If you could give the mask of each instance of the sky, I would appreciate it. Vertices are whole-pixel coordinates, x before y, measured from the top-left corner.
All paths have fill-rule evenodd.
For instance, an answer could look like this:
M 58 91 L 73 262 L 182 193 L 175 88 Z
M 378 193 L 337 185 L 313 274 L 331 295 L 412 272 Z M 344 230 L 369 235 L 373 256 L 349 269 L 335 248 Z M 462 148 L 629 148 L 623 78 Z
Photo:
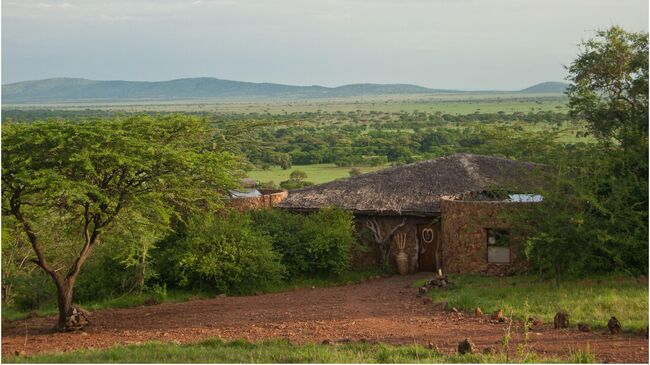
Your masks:
M 566 75 L 565 67 L 578 55 L 578 42 L 593 37 L 594 31 L 617 24 L 631 31 L 648 31 L 648 0 L 283 0 L 3 0 L 2 5 L 2 83 L 57 77 L 79 77 L 100 80 L 139 80 L 154 81 L 190 77 L 206 77 L 255 82 L 333 86 L 352 83 L 409 83 L 435 88 L 475 90 L 516 90 L 544 81 L 562 81 Z

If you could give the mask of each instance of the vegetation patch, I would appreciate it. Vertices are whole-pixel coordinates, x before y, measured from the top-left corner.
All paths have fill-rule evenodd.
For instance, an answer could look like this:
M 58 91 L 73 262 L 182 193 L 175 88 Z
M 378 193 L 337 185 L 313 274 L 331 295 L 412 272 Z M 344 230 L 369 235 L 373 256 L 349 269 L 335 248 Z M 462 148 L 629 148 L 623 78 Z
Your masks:
M 419 345 L 401 346 L 361 343 L 337 345 L 319 345 L 315 344 L 293 345 L 286 341 L 281 340 L 253 343 L 241 340 L 229 342 L 224 342 L 218 339 L 212 339 L 196 344 L 179 345 L 153 342 L 140 345 L 118 346 L 103 350 L 83 350 L 67 353 L 59 353 L 31 356 L 20 356 L 3 358 L 3 362 L 12 363 L 503 363 L 507 358 L 501 354 L 480 354 L 448 355 Z M 527 363 L 590 363 L 595 361 L 592 352 L 578 351 L 564 358 L 544 358 L 530 354 L 522 360 Z
M 429 292 L 434 303 L 447 302 L 448 306 L 472 312 L 479 306 L 485 314 L 502 309 L 507 317 L 511 314 L 516 318 L 524 320 L 530 317 L 538 317 L 546 323 L 552 323 L 556 312 L 567 310 L 572 327 L 581 322 L 588 323 L 593 329 L 606 329 L 608 321 L 612 315 L 620 320 L 625 331 L 645 331 L 648 325 L 648 289 L 647 282 L 624 276 L 604 276 L 585 279 L 565 279 L 558 289 L 553 280 L 546 280 L 537 276 L 487 277 L 472 275 L 450 275 L 450 279 L 455 285 L 446 289 L 434 289 Z M 425 283 L 419 280 L 415 285 L 420 286 Z

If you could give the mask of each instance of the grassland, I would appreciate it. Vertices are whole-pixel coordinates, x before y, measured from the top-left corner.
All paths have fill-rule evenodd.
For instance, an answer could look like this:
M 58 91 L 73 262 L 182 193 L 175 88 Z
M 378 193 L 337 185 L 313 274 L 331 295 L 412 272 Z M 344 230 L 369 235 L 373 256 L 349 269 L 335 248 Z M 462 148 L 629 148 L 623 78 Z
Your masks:
M 35 109 L 82 110 L 87 109 L 132 112 L 194 112 L 217 113 L 260 113 L 279 114 L 299 112 L 371 111 L 382 112 L 418 111 L 423 112 L 439 112 L 453 114 L 467 114 L 477 112 L 487 113 L 506 112 L 554 111 L 567 112 L 566 97 L 561 94 L 490 93 L 459 94 L 407 95 L 380 96 L 365 98 L 350 98 L 319 100 L 300 100 L 294 101 L 278 100 L 240 101 L 214 100 L 204 100 L 169 102 L 106 103 L 56 104 L 4 104 L 2 109 Z
M 333 164 L 315 164 L 311 165 L 299 165 L 293 166 L 285 171 L 278 166 L 274 166 L 266 170 L 259 169 L 251 170 L 248 174 L 249 177 L 262 182 L 268 182 L 272 181 L 276 184 L 289 179 L 289 176 L 292 172 L 297 170 L 305 172 L 308 176 L 306 180 L 318 184 L 342 178 L 350 177 L 349 172 L 352 167 L 338 167 Z M 374 171 L 383 168 L 381 165 L 377 167 L 360 167 L 359 169 L 364 173 Z
M 502 309 L 508 316 L 511 312 L 515 318 L 524 319 L 534 316 L 551 323 L 557 311 L 564 310 L 569 313 L 571 323 L 585 322 L 593 328 L 604 328 L 611 316 L 615 316 L 621 323 L 625 331 L 645 331 L 648 325 L 648 282 L 639 282 L 634 278 L 618 276 L 608 277 L 597 277 L 580 280 L 564 280 L 558 289 L 552 280 L 543 280 L 534 276 L 488 277 L 469 275 L 451 275 L 450 280 L 455 284 L 451 289 L 432 290 L 430 294 L 434 302 L 448 302 L 450 306 L 470 311 L 479 306 L 486 314 Z M 414 285 L 423 285 L 423 280 Z
M 483 355 L 478 354 L 448 355 L 416 345 L 406 346 L 396 346 L 362 343 L 339 345 L 318 345 L 314 344 L 294 345 L 282 340 L 253 343 L 242 341 L 224 342 L 216 338 L 196 344 L 180 345 L 176 344 L 148 343 L 141 345 L 117 346 L 104 350 L 88 350 L 32 356 L 20 356 L 3 358 L 3 362 L 12 363 L 503 363 L 507 361 L 503 354 Z M 587 352 L 575 352 L 565 358 L 543 358 L 530 354 L 523 360 L 527 363 L 537 363 L 541 362 L 554 363 L 590 363 L 595 361 L 594 354 Z

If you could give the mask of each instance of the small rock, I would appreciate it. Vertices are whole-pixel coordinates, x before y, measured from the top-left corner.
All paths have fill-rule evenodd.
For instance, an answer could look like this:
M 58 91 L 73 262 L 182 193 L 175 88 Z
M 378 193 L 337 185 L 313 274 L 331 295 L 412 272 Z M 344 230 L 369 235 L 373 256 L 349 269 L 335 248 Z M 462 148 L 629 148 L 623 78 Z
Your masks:
M 419 288 L 419 294 L 423 295 L 427 293 L 428 292 L 428 288 L 424 286 L 420 287 Z
M 311 286 L 311 289 L 314 290 L 315 288 L 315 286 Z
M 569 326 L 569 316 L 567 312 L 563 311 L 561 311 L 556 314 L 554 318 L 554 327 L 555 329 L 568 328 Z
M 591 327 L 587 324 L 583 322 L 577 324 L 578 329 L 583 332 L 591 332 Z
M 475 310 L 475 317 L 476 317 L 480 318 L 484 316 L 484 315 L 480 307 L 476 307 Z
M 502 309 L 498 309 L 500 310 L 494 312 L 491 316 L 491 319 L 500 322 L 505 322 L 505 317 Z
M 543 320 L 537 317 L 529 317 L 527 321 L 528 323 L 528 329 L 531 330 L 538 328 L 542 326 L 543 326 L 544 322 Z
M 457 313 L 460 311 L 455 307 L 452 307 L 451 310 L 452 312 Z
M 89 323 L 89 319 L 90 313 L 79 307 L 73 306 L 70 311 L 69 315 L 66 318 L 64 327 L 65 331 L 78 331 L 83 330 L 84 326 Z
M 611 334 L 619 334 L 621 331 L 621 325 L 619 321 L 613 316 L 612 316 L 608 322 L 607 326 Z
M 474 344 L 467 338 L 466 339 L 458 343 L 458 353 L 461 354 L 471 354 L 475 352 L 476 348 Z
M 429 297 L 426 297 L 422 298 L 422 300 L 423 304 L 428 305 L 432 303 L 432 298 Z

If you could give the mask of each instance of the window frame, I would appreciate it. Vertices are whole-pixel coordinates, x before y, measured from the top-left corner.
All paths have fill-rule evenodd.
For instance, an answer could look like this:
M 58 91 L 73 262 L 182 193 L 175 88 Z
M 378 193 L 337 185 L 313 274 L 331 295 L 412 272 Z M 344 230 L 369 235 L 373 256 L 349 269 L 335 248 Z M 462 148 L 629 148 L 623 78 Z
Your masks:
M 486 228 L 486 260 L 488 264 L 497 264 L 506 265 L 512 263 L 512 257 L 511 246 L 509 243 L 510 232 L 506 229 L 500 228 Z M 494 252 L 497 250 L 502 251 L 501 254 L 503 255 L 503 249 L 507 249 L 507 261 L 504 260 L 496 261 L 494 257 L 497 254 L 490 254 L 490 250 Z M 504 242 L 504 236 L 506 242 Z

